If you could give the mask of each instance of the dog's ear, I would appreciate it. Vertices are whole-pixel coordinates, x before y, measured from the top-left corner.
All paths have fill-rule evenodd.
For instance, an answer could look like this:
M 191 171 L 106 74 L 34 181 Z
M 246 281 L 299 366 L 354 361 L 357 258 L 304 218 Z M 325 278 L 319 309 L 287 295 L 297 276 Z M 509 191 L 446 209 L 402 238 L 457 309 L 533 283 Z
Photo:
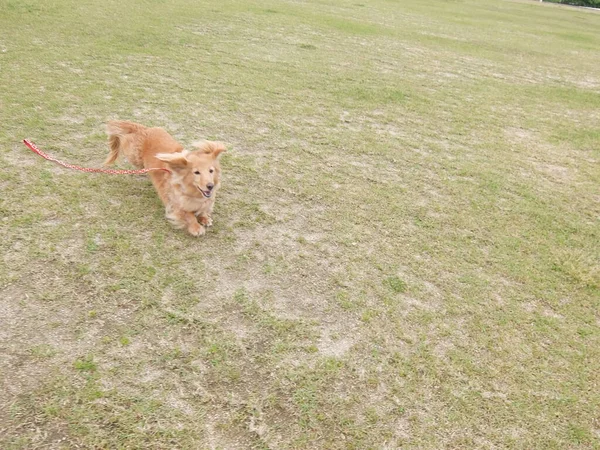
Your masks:
M 197 151 L 208 154 L 212 152 L 213 148 L 212 144 L 214 142 L 203 140 L 195 142 L 192 145 L 196 150 Z
M 222 142 L 214 141 L 209 141 L 203 140 L 205 141 L 199 141 L 192 144 L 197 150 L 203 153 L 210 154 L 216 159 L 222 152 L 226 150 L 224 145 Z
M 221 153 L 226 151 L 226 149 L 223 143 L 221 142 L 214 142 L 214 146 L 213 148 L 212 155 L 214 159 L 218 159 Z
M 185 168 L 189 162 L 186 158 L 186 154 L 183 152 L 181 153 L 164 153 L 156 154 L 155 156 L 158 160 L 163 161 L 169 164 L 169 166 L 176 168 Z

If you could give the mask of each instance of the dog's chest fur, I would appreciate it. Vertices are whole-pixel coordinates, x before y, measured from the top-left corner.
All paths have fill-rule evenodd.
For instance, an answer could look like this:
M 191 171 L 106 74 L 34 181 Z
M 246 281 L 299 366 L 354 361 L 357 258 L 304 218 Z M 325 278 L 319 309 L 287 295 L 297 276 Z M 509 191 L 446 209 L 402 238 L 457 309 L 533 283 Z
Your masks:
M 214 197 L 210 199 L 194 197 L 183 195 L 178 198 L 178 202 L 183 210 L 197 214 L 205 212 L 209 212 L 211 207 L 214 202 Z
M 188 195 L 183 185 L 179 183 L 173 183 L 171 186 L 169 198 L 171 204 L 185 211 L 193 213 L 196 215 L 203 213 L 210 213 L 212 206 L 213 206 L 216 192 L 213 193 L 213 197 L 208 199 L 202 196 L 196 195 Z

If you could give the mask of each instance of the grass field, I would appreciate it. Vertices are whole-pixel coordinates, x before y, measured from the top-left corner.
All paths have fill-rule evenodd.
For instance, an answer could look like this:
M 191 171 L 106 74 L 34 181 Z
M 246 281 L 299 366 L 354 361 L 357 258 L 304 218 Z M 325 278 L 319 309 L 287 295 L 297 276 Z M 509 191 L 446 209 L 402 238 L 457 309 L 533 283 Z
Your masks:
M 140 448 L 193 449 L 600 448 L 600 13 L 531 1 L 471 0 L 172 1 L 0 0 L 0 449 Z M 164 127 L 185 145 L 201 138 L 223 139 L 230 149 L 223 158 L 224 180 L 215 208 L 214 227 L 199 240 L 171 228 L 147 177 L 92 175 L 63 169 L 32 154 L 19 141 L 27 137 L 58 158 L 84 166 L 99 166 L 108 152 L 103 125 L 114 117 Z

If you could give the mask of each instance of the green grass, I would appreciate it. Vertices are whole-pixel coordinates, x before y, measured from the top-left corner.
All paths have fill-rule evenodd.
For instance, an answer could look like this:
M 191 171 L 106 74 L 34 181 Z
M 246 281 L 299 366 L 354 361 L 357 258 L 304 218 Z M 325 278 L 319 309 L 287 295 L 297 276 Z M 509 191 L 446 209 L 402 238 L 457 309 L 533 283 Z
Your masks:
M 431 448 L 600 448 L 600 246 L 599 202 L 600 16 L 597 12 L 521 0 L 241 2 L 169 1 L 0 1 L 0 239 L 0 448 Z M 201 138 L 223 139 L 230 149 L 223 157 L 224 178 L 210 231 L 198 240 L 170 228 L 147 178 L 86 174 L 62 169 L 32 154 L 20 142 L 27 137 L 61 160 L 98 167 L 108 153 L 103 125 L 114 117 L 166 128 L 186 146 Z

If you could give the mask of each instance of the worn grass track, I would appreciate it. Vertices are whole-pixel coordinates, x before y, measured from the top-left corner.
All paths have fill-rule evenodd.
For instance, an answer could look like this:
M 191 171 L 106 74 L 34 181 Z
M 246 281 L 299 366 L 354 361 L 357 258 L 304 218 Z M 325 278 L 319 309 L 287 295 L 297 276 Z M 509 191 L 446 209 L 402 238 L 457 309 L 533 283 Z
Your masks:
M 0 448 L 307 448 L 600 448 L 600 230 L 600 13 L 525 1 L 190 1 L 0 1 Z M 114 117 L 166 128 L 186 145 L 202 137 L 227 141 L 230 151 L 223 158 L 224 180 L 215 211 L 215 227 L 200 240 L 171 229 L 147 178 L 84 174 L 59 168 L 30 153 L 19 141 L 27 137 L 60 160 L 97 167 L 108 153 L 102 125 Z

